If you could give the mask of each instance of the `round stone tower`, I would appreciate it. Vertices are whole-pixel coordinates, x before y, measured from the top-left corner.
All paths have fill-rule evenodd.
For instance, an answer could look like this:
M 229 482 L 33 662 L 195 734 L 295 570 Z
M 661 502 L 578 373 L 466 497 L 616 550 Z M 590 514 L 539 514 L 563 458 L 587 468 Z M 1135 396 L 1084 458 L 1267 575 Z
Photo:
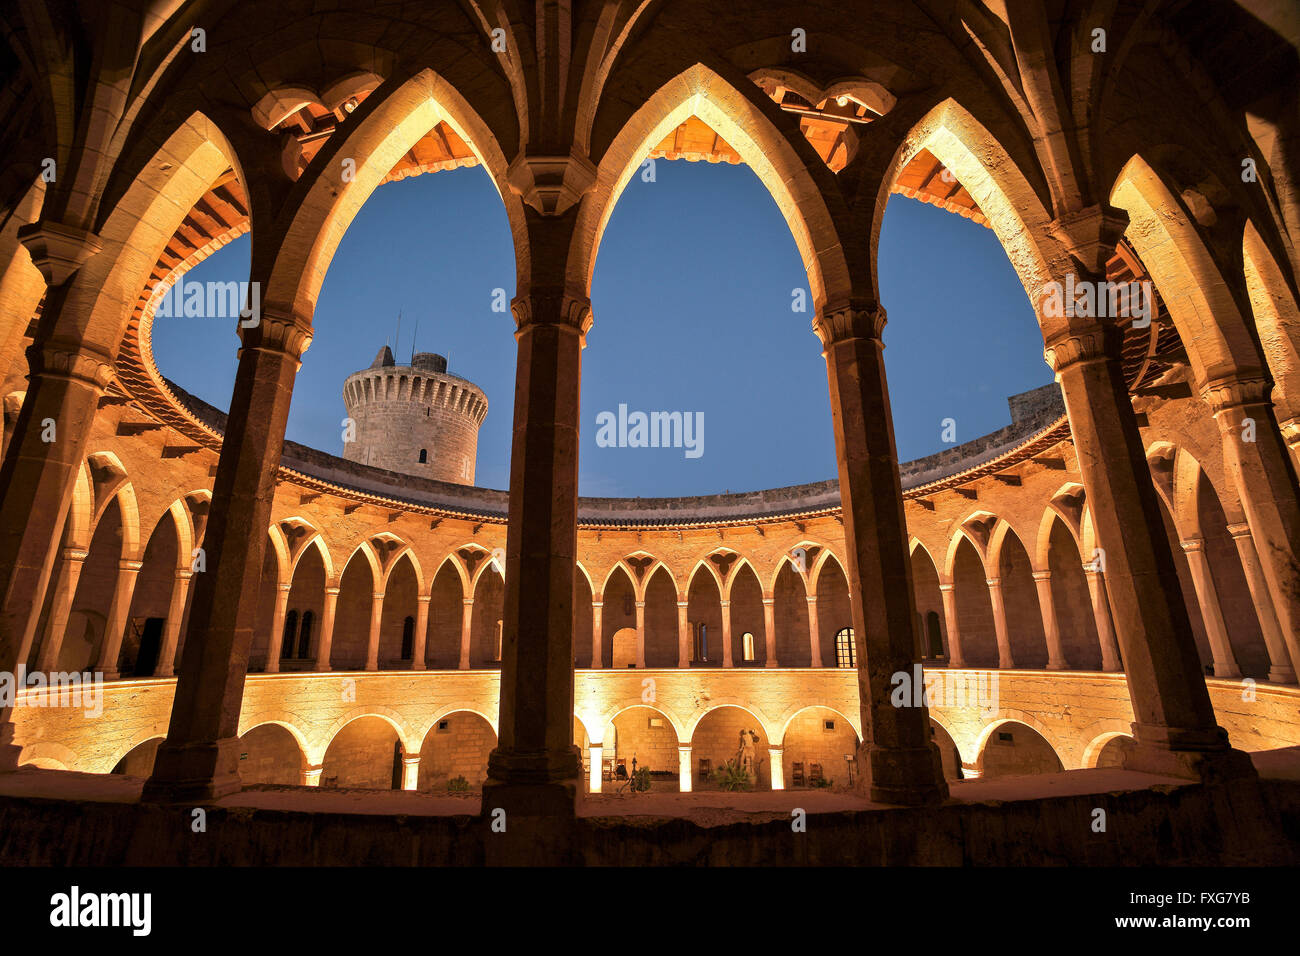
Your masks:
M 474 484 L 478 430 L 488 411 L 488 402 L 482 390 L 469 381 L 447 373 L 447 358 L 434 353 L 415 353 L 410 366 L 396 364 L 391 350 L 385 345 L 369 367 L 346 378 L 343 393 L 348 416 L 355 424 L 354 440 L 344 442 L 344 459 L 401 473 L 468 485 Z

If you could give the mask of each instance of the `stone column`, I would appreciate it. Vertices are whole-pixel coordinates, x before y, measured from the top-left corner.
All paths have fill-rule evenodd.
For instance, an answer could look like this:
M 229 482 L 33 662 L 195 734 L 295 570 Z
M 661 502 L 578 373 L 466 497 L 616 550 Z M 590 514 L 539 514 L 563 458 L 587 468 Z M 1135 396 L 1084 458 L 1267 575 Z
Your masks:
M 1180 588 L 1172 551 L 1163 527 L 1158 501 L 1122 368 L 1122 332 L 1115 325 L 1088 319 L 1080 326 L 1050 338 L 1044 351 L 1063 393 L 1090 509 L 1103 554 L 1106 583 L 1135 717 L 1133 727 L 1137 746 L 1126 762 L 1129 768 L 1195 777 L 1254 775 L 1248 756 L 1230 748 L 1226 732 L 1216 722 Z M 1084 278 L 1097 284 L 1104 280 L 1100 274 Z
M 378 657 L 384 595 L 383 591 L 373 591 L 372 596 L 372 603 L 369 623 L 365 671 L 378 671 Z
M 723 660 L 723 668 L 729 668 L 734 667 L 731 631 L 730 600 L 722 600 L 721 605 Z
M 594 794 L 602 792 L 603 778 L 603 743 L 589 743 L 589 792 Z
M 1089 590 L 1103 662 L 1103 672 L 1118 672 L 1123 670 L 1123 664 L 1120 657 L 1103 574 L 1092 565 L 1084 565 L 1085 576 Z
M 771 790 L 784 790 L 783 747 L 769 746 L 771 785 Z
M 402 773 L 402 789 L 408 791 L 414 791 L 418 789 L 418 778 L 420 758 L 418 754 L 414 756 L 403 754 L 402 760 L 403 764 Z
M 1203 539 L 1195 539 L 1180 542 L 1188 561 L 1198 603 L 1212 652 L 1214 676 L 1224 678 L 1238 678 L 1241 673 L 1230 644 L 1218 597 L 1205 553 Z
M 857 672 L 862 724 L 867 730 L 861 747 L 862 789 L 875 802 L 913 805 L 939 803 L 949 795 L 937 746 L 932 741 L 926 706 L 896 707 L 891 704 L 892 674 L 911 671 L 916 640 L 916 610 L 896 448 L 883 357 L 884 309 L 874 302 L 854 301 L 820 311 L 812 323 L 824 347 L 836 446 L 849 587 L 855 634 Z
M 1032 571 L 1040 608 L 1048 654 L 1047 670 L 1063 670 L 1070 669 L 1062 648 L 1058 622 L 1051 585 L 1051 570 Z
M 431 594 L 425 594 L 417 596 L 417 612 L 413 645 L 412 664 L 412 670 L 423 670 L 427 668 L 426 659 L 427 633 L 429 610 L 431 599 Z
M 645 668 L 645 600 L 637 600 L 635 604 L 635 608 L 637 639 L 637 666 L 640 670 Z
M 823 665 L 821 655 L 819 622 L 818 615 L 817 598 L 815 594 L 807 595 L 809 633 L 811 660 L 811 667 L 820 669 Z
M 1010 644 L 1007 626 L 1004 599 L 999 578 L 987 578 L 986 583 L 990 597 L 995 626 L 996 637 L 999 653 L 999 668 L 1004 669 L 1014 668 L 1014 661 Z
M 1208 384 L 1202 392 L 1219 426 L 1225 466 L 1237 489 L 1271 595 L 1277 619 L 1295 671 L 1300 672 L 1300 489 L 1296 472 L 1280 434 L 1269 397 L 1271 383 L 1261 375 L 1219 379 Z
M 323 769 L 323 765 L 307 765 L 302 772 L 302 786 L 319 787 Z
M 74 342 L 43 341 L 28 348 L 29 374 L 25 398 L 0 470 L 0 605 L 0 672 L 13 673 L 28 660 L 68 514 L 99 399 L 114 373 L 111 357 Z M 10 708 L 0 707 L 0 771 L 15 769 L 21 749 L 14 744 Z M 53 290 L 47 296 L 45 315 L 59 309 L 59 298 Z
M 592 657 L 592 668 L 597 669 L 603 668 L 603 600 L 593 600 L 592 604 L 593 614 Z
M 463 605 L 460 650 L 459 669 L 466 670 L 470 668 L 470 654 L 472 631 L 472 617 L 474 602 L 474 598 L 463 598 Z
M 573 742 L 574 684 L 573 667 L 573 600 L 576 570 L 581 353 L 591 321 L 590 302 L 567 294 L 562 288 L 533 288 L 520 294 L 512 304 L 517 326 L 518 347 L 507 533 L 504 626 L 498 744 L 490 756 L 482 803 L 485 816 L 494 808 L 508 809 L 512 822 L 519 816 L 537 821 L 535 832 L 526 822 L 524 833 L 534 832 L 556 852 L 567 852 L 564 821 L 572 820 L 581 797 L 579 753 Z M 567 250 L 571 220 L 532 221 L 539 233 L 534 249 Z
M 679 792 L 692 792 L 692 744 L 678 744 L 679 756 Z
M 940 583 L 940 588 L 945 617 L 945 624 L 948 646 L 948 668 L 964 668 L 965 664 L 961 642 L 955 593 L 955 582 Z
M 778 667 L 775 632 L 774 596 L 763 596 L 766 658 L 765 667 Z
M 268 637 L 268 647 L 265 673 L 275 673 L 279 671 L 280 661 L 283 651 L 283 641 L 285 625 L 291 588 L 291 584 L 278 584 L 277 593 L 270 633 Z M 289 639 L 292 646 L 293 637 Z
M 114 680 L 120 677 L 118 666 L 121 644 L 128 624 L 134 589 L 142 565 L 141 561 L 121 560 L 113 594 L 107 615 L 104 636 L 101 646 L 96 667 L 102 673 L 105 680 Z
M 87 550 L 76 548 L 65 548 L 63 552 L 63 563 L 53 594 L 46 634 L 37 661 L 37 670 L 48 674 L 58 669 L 58 662 L 81 572 L 88 554 Z
M 1296 673 L 1291 664 L 1272 601 L 1248 524 L 1244 523 L 1228 524 L 1227 529 L 1234 541 L 1252 597 L 1270 661 L 1269 681 L 1285 684 L 1298 682 Z
M 678 667 L 685 669 L 690 667 L 692 651 L 690 623 L 688 619 L 688 602 L 679 600 L 677 604 L 678 612 L 678 642 L 679 654 Z
M 176 570 L 173 585 L 155 677 L 173 677 L 176 655 L 189 591 L 194 572 L 187 567 Z
M 212 801 L 240 788 L 238 728 L 248 653 L 251 644 L 273 496 L 295 376 L 310 338 L 310 317 L 289 315 L 264 305 L 258 324 L 240 329 L 243 345 L 215 479 L 210 514 L 204 536 L 208 564 L 197 585 L 166 741 L 160 746 L 153 774 L 145 786 L 142 799 L 184 803 Z
M 322 617 L 315 667 L 316 672 L 327 672 L 331 671 L 330 658 L 332 646 L 332 640 L 338 597 L 340 592 L 340 586 L 327 586 L 324 590 L 324 597 Z

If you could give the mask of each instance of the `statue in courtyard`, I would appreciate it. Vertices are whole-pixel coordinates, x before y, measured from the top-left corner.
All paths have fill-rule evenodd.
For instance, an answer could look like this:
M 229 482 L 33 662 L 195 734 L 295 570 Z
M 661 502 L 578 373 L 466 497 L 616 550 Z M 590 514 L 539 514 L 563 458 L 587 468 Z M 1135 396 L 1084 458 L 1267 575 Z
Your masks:
M 746 729 L 742 729 L 739 734 L 740 742 L 736 760 L 737 765 L 747 774 L 756 777 L 755 754 L 755 746 L 758 739 L 756 733 Z

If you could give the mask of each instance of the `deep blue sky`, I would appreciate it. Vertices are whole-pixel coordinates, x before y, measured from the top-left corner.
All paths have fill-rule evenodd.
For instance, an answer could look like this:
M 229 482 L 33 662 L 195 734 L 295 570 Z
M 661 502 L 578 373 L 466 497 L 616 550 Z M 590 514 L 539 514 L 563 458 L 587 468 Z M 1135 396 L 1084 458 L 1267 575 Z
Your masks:
M 592 294 L 595 323 L 584 354 L 581 485 L 583 495 L 658 496 L 749 490 L 834 478 L 834 451 L 825 366 L 808 312 L 791 312 L 792 289 L 808 286 L 794 242 L 774 202 L 748 167 L 660 161 L 653 184 L 634 176 L 611 217 L 597 261 Z M 507 488 L 516 348 L 511 315 L 491 311 L 493 288 L 514 295 L 513 257 L 504 209 L 484 170 L 474 167 L 407 179 L 378 188 L 349 229 L 326 277 L 315 318 L 316 334 L 297 379 L 287 437 L 340 455 L 344 377 L 368 365 L 386 341 L 408 362 L 417 319 L 419 350 L 450 354 L 450 371 L 480 384 L 491 404 L 479 438 L 477 484 Z M 889 314 L 885 354 L 900 458 L 904 461 L 943 449 L 941 420 L 954 417 L 960 443 L 1008 424 L 1007 396 L 1051 381 L 1032 309 L 993 233 L 960 217 L 896 195 L 887 208 L 880 246 L 881 296 Z M 162 373 L 213 405 L 228 408 L 239 342 L 228 319 L 157 319 L 153 350 Z M 682 449 L 597 448 L 596 417 L 622 403 L 630 410 L 704 412 L 704 455 L 687 460 Z M 198 281 L 247 279 L 249 252 L 246 237 L 221 250 L 187 276 Z M 402 312 L 401 343 L 395 342 L 398 311 Z

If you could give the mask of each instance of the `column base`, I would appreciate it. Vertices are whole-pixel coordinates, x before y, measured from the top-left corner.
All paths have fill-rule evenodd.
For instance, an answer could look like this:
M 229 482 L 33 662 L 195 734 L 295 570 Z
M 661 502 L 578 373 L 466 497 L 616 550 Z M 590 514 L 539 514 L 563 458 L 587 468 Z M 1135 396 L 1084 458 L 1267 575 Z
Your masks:
M 111 670 L 104 670 L 100 671 L 103 680 L 107 682 L 108 681 L 119 680 L 121 677 L 120 671 L 115 668 Z
M 780 666 L 778 660 L 767 660 L 764 666 L 767 667 L 775 668 Z
M 1125 756 L 1123 769 L 1196 780 L 1209 784 L 1251 779 L 1257 779 L 1258 775 L 1248 754 L 1230 747 L 1226 731 L 1218 726 L 1208 732 L 1133 723 L 1133 731 L 1137 746 Z
M 1238 667 L 1231 664 L 1215 662 L 1213 666 L 1214 670 L 1214 677 L 1220 679 L 1236 679 L 1241 677 L 1242 675 Z
M 580 767 L 576 751 L 571 754 L 533 756 L 492 752 L 489 762 L 489 778 L 484 783 L 479 825 L 483 828 L 484 862 L 490 865 L 516 866 L 523 865 L 573 865 L 583 862 L 575 857 L 577 812 L 583 789 L 579 779 Z M 556 758 L 572 758 L 572 777 L 565 779 L 502 779 L 504 771 L 519 776 L 557 773 L 571 761 Z
M 1046 670 L 1053 671 L 1063 671 L 1071 669 L 1067 661 L 1049 661 L 1046 666 Z
M 857 791 L 873 802 L 894 805 L 917 806 L 941 804 L 949 798 L 949 790 L 942 771 L 941 755 L 937 746 L 931 743 L 919 748 L 884 748 L 867 745 L 859 747 L 857 760 L 861 773 L 856 785 Z
M 165 740 L 158 750 L 153 773 L 146 782 L 141 797 L 141 802 L 158 803 L 210 803 L 243 789 L 238 769 L 239 742 L 237 738 L 227 738 L 211 743 L 172 745 Z
M 1288 666 L 1273 666 L 1270 670 L 1268 674 L 1267 680 L 1272 683 L 1283 684 L 1297 684 L 1297 679 L 1296 674 L 1292 668 Z

